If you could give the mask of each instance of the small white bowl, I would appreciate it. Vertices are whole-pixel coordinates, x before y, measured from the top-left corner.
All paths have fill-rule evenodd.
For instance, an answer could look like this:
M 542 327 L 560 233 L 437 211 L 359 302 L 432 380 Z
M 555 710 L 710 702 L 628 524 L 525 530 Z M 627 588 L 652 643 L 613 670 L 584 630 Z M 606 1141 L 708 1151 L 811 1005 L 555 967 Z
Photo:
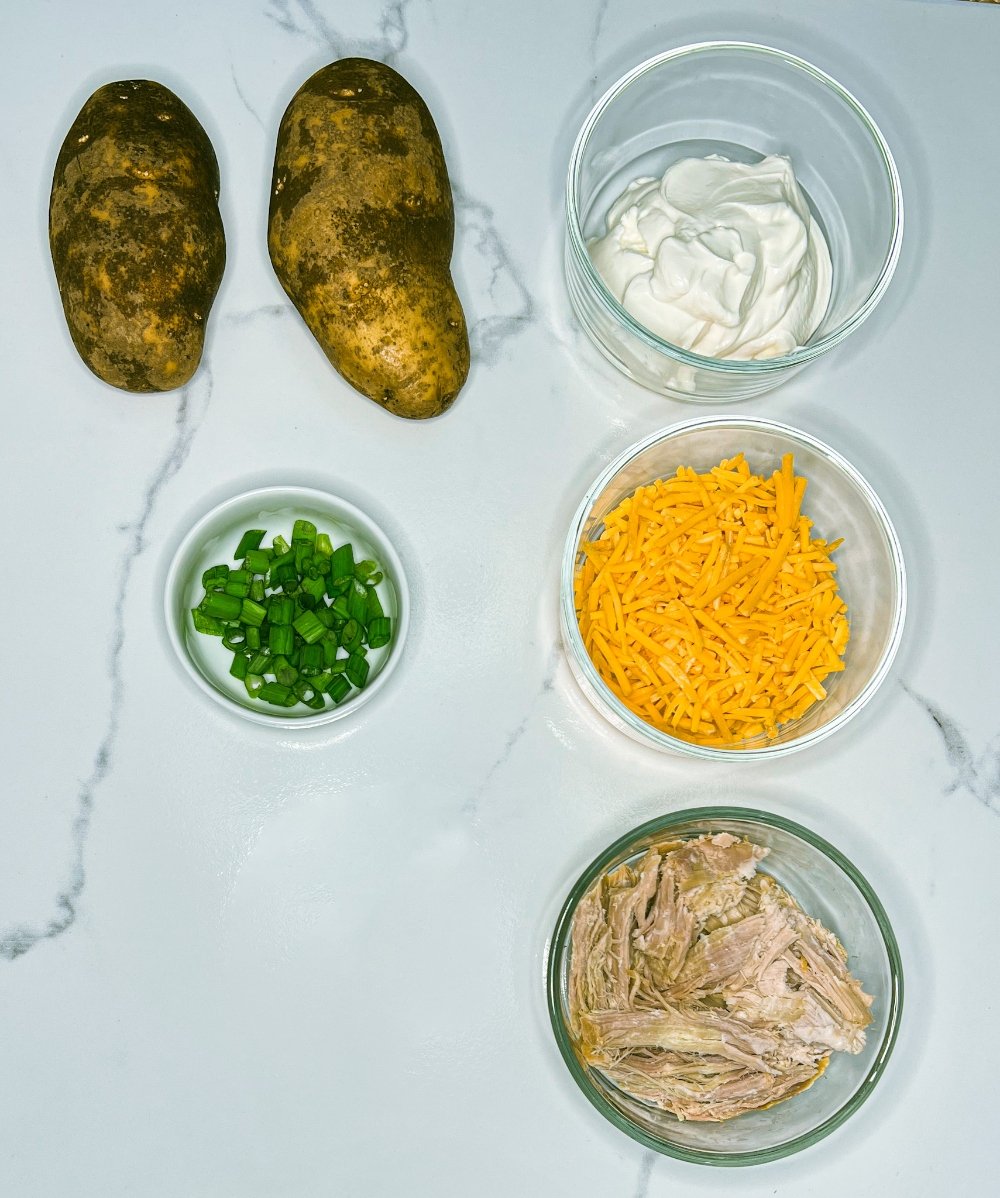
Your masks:
M 271 486 L 252 490 L 228 499 L 204 515 L 183 538 L 168 568 L 164 596 L 164 613 L 168 637 L 183 670 L 200 691 L 229 712 L 256 723 L 287 730 L 320 726 L 356 712 L 386 686 L 401 657 L 409 623 L 409 594 L 402 563 L 385 533 L 371 518 L 348 501 L 320 490 L 298 486 Z M 228 674 L 232 656 L 217 637 L 197 633 L 190 612 L 203 598 L 202 573 L 212 565 L 229 562 L 243 532 L 251 528 L 266 528 L 268 541 L 279 532 L 289 540 L 295 518 L 313 521 L 319 532 L 327 532 L 334 543 L 352 542 L 356 560 L 375 559 L 385 576 L 376 589 L 386 615 L 392 620 L 392 636 L 388 646 L 367 652 L 371 670 L 367 685 L 339 704 L 317 712 L 302 704 L 287 710 L 256 701 L 247 694 L 244 683 Z

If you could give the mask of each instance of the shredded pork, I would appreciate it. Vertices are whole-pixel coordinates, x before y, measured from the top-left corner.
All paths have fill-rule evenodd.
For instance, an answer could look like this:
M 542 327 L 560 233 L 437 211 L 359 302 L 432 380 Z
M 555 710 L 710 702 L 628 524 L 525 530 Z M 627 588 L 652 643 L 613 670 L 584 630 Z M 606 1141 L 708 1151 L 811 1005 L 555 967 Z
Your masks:
M 834 934 L 806 914 L 774 878 L 756 871 L 767 850 L 726 833 L 652 847 L 635 866 L 623 865 L 597 882 L 580 901 L 573 921 L 568 992 L 570 1027 L 583 1057 L 624 1091 L 681 1119 L 717 1121 L 771 1105 L 804 1090 L 824 1071 L 832 1051 L 861 1052 L 873 1002 L 846 968 L 847 954 Z

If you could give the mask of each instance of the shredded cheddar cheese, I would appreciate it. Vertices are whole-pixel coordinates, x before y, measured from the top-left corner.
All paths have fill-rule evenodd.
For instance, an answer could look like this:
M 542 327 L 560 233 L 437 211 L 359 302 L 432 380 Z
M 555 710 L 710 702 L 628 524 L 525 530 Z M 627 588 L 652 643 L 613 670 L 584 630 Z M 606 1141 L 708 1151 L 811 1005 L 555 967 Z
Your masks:
M 775 737 L 781 725 L 799 718 L 827 693 L 822 683 L 830 673 L 843 670 L 849 631 L 845 605 L 839 596 L 830 554 L 841 544 L 811 537 L 812 522 L 800 512 L 807 480 L 795 476 L 791 453 L 768 479 L 752 474 L 742 453 L 703 474 L 681 466 L 676 475 L 639 488 L 607 515 L 598 538 L 584 543 L 575 586 L 576 611 L 585 647 L 604 681 L 635 714 L 657 729 L 705 745 L 734 745 L 762 736 Z

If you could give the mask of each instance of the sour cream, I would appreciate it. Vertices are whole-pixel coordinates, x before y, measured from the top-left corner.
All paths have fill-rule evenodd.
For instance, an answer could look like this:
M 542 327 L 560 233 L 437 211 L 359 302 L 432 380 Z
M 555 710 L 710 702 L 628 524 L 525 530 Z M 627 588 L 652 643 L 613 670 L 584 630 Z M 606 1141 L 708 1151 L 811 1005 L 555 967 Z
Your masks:
M 757 359 L 787 354 L 808 340 L 824 316 L 831 295 L 832 269 L 828 246 L 786 158 L 772 155 L 755 164 L 735 163 L 716 155 L 702 159 L 690 158 L 673 163 L 661 179 L 642 178 L 632 182 L 607 213 L 607 234 L 588 243 L 593 263 L 619 301 L 644 327 L 671 343 L 712 358 Z

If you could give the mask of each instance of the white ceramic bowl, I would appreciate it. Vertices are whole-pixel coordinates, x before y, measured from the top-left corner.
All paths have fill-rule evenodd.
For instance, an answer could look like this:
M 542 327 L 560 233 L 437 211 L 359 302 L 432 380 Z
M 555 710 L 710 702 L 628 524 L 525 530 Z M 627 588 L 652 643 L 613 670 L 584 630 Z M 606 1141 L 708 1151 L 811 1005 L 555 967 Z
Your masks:
M 409 595 L 402 563 L 384 531 L 366 514 L 344 499 L 320 490 L 297 486 L 275 486 L 251 490 L 226 500 L 205 514 L 183 538 L 168 568 L 164 596 L 164 614 L 169 641 L 186 676 L 205 695 L 227 711 L 259 724 L 284 729 L 300 729 L 325 724 L 356 712 L 387 685 L 402 655 L 409 619 Z M 232 656 L 218 638 L 196 632 L 190 613 L 204 595 L 201 576 L 209 566 L 229 561 L 242 533 L 251 528 L 265 528 L 267 542 L 278 533 L 289 539 L 296 518 L 312 520 L 319 531 L 329 533 L 334 544 L 350 541 L 355 549 L 355 560 L 374 559 L 385 574 L 376 589 L 385 612 L 392 621 L 392 638 L 386 647 L 368 651 L 370 673 L 366 686 L 337 705 L 316 712 L 301 703 L 293 708 L 279 708 L 250 698 L 242 681 L 228 674 Z

